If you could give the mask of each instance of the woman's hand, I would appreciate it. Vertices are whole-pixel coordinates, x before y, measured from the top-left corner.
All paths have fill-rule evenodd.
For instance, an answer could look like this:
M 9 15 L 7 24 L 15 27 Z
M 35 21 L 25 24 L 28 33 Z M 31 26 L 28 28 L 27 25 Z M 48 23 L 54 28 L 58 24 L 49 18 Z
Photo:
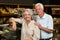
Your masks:
M 26 38 L 28 39 L 24 39 L 27 40 L 34 40 L 31 38 Z
M 15 32 L 17 28 L 16 25 L 16 21 L 15 23 L 14 19 L 10 18 L 10 20 L 9 20 L 12 24 L 12 28 Z

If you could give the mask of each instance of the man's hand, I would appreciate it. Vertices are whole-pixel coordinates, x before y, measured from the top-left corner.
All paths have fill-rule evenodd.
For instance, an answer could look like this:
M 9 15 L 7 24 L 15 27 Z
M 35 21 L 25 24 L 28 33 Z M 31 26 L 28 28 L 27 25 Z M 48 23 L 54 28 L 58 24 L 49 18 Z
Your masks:
M 39 28 L 42 26 L 37 22 L 33 23 Z

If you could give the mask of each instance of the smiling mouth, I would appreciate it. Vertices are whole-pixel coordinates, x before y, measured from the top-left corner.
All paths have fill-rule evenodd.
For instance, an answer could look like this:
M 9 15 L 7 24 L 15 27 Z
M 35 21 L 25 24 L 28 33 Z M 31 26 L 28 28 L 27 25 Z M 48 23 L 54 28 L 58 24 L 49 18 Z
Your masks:
M 28 18 L 30 17 L 25 17 Z

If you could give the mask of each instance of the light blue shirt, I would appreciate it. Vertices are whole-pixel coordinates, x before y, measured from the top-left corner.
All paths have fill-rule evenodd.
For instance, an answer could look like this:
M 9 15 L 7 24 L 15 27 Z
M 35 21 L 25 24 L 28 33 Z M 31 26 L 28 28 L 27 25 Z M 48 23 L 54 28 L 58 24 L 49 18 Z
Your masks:
M 44 15 L 41 19 L 37 14 L 36 20 L 41 26 L 46 28 L 54 30 L 53 29 L 53 20 L 51 16 L 45 13 L 44 14 Z M 53 33 L 48 33 L 42 30 L 40 30 L 41 34 L 40 37 L 41 35 L 41 39 L 45 39 L 49 38 L 53 36 Z

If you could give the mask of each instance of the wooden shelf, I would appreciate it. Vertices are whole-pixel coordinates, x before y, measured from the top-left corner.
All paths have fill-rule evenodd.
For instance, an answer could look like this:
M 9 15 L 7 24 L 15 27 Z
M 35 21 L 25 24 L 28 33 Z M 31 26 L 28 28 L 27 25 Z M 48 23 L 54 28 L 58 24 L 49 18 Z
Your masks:
M 43 5 L 46 7 L 60 7 L 60 5 Z
M 18 16 L 18 14 L 1 14 L 0 17 L 13 17 Z
M 56 18 L 60 18 L 60 14 L 51 14 L 53 18 L 56 17 Z

